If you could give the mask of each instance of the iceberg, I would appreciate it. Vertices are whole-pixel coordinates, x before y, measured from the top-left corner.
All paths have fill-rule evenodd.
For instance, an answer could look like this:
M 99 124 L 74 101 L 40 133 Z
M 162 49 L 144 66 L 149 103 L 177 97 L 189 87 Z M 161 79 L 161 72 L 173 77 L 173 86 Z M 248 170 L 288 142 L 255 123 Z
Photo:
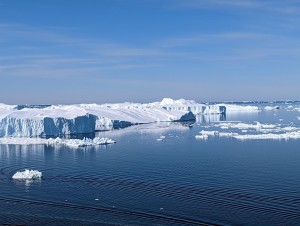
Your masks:
M 199 104 L 192 100 L 178 99 L 180 100 L 174 100 L 170 98 L 164 98 L 161 102 L 145 103 L 128 103 L 130 102 L 115 104 L 88 104 L 66 105 L 41 105 L 23 106 L 0 104 L 0 137 L 9 136 L 18 137 L 55 136 L 73 134 L 77 134 L 92 133 L 98 130 L 109 129 L 119 127 L 125 127 L 138 124 L 144 124 L 156 122 L 171 122 L 194 121 L 196 120 L 195 114 L 225 114 L 226 110 L 225 106 Z
M 71 134 L 90 133 L 95 131 L 96 120 L 95 116 L 88 113 L 83 109 L 71 106 L 67 108 L 56 108 L 50 107 L 42 109 L 32 109 L 26 108 L 19 110 L 12 108 L 0 109 L 0 137 L 7 136 L 21 137 L 44 136 L 56 135 Z
M 170 98 L 165 98 L 161 101 L 160 105 L 165 109 L 171 112 L 181 110 L 189 111 L 196 115 L 205 114 L 225 114 L 226 112 L 226 107 L 222 105 L 208 105 L 196 103 L 195 101 L 191 100 L 180 99 L 178 100 L 174 100 Z
M 34 180 L 41 179 L 42 177 L 42 173 L 37 170 L 32 170 L 26 169 L 23 171 L 19 171 L 15 173 L 12 177 L 12 179 L 19 180 Z
M 216 104 L 219 106 L 224 106 L 226 108 L 226 112 L 234 113 L 247 112 L 258 112 L 260 111 L 259 107 L 255 106 L 250 106 L 252 105 L 247 106 L 241 105 L 230 104 L 226 104 L 222 103 L 224 104 Z

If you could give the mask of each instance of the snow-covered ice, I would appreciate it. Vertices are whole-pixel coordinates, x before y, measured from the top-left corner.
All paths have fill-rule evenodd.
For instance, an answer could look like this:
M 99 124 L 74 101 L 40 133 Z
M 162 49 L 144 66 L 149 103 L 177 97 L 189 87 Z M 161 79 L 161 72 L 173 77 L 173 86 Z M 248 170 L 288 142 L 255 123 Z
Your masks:
M 40 179 L 42 178 L 42 174 L 41 172 L 37 170 L 32 170 L 26 169 L 23 171 L 19 171 L 15 173 L 12 177 L 12 179 L 19 180 L 33 180 Z

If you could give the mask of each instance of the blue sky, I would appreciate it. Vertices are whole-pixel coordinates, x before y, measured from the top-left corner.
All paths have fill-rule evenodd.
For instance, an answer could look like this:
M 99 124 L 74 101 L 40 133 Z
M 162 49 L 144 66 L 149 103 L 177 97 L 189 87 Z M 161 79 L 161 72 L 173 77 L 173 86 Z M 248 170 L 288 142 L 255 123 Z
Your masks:
M 113 0 L 53 0 L 49 1 L 39 0 L 0 0 L 0 103 L 20 104 L 95 103 L 132 101 L 143 102 L 159 100 L 165 97 L 194 99 L 198 101 L 252 100 L 299 100 L 300 68 L 300 2 L 295 0 Z

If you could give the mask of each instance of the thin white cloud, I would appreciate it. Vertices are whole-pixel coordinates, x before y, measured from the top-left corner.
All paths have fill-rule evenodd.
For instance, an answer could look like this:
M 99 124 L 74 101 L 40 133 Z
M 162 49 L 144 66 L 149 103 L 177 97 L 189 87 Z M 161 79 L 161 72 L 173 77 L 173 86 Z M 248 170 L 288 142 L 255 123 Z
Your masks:
M 263 40 L 272 38 L 272 36 L 270 35 L 260 33 L 246 32 L 222 32 L 224 33 L 205 34 L 195 35 L 187 37 L 174 38 L 166 40 L 160 44 L 164 47 L 188 46 L 189 46 L 201 43 L 213 42 L 234 41 L 246 41 L 253 40 L 251 41 Z
M 178 8 L 185 9 L 201 9 L 205 8 L 210 9 L 230 9 L 234 10 L 235 9 L 252 10 L 271 11 L 279 13 L 288 14 L 297 14 L 300 12 L 299 1 L 289 0 L 282 1 L 280 0 L 184 0 L 186 1 L 177 0 L 175 2 Z M 171 2 L 174 3 L 174 1 Z
M 151 48 L 130 47 L 119 43 L 115 43 L 87 38 L 79 38 L 59 33 L 56 29 L 46 31 L 42 29 L 38 29 L 18 24 L 0 24 L 0 34 L 6 43 L 0 46 L 0 65 L 1 72 L 0 76 L 18 76 L 41 77 L 52 77 L 83 76 L 96 75 L 101 77 L 102 72 L 121 70 L 127 70 L 141 68 L 150 68 L 160 66 L 155 62 L 142 59 L 150 57 L 155 58 L 164 54 L 159 49 Z M 11 55 L 1 54 L 1 52 L 9 52 Z

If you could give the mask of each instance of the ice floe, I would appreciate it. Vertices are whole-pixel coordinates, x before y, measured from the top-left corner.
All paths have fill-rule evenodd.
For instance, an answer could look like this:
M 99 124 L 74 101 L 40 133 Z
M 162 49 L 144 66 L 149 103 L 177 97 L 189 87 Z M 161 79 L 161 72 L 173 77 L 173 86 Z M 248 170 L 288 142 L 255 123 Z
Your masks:
M 254 129 L 258 130 L 265 129 L 271 129 L 276 127 L 276 125 L 272 124 L 261 124 L 260 122 L 256 122 L 256 124 L 242 123 L 222 123 L 215 125 L 218 126 L 222 129 L 228 129 L 232 128 L 244 130 L 249 129 Z
M 238 133 L 228 132 L 211 131 L 207 131 L 203 130 L 199 132 L 199 135 L 194 136 L 199 139 L 206 139 L 210 136 L 221 137 L 232 137 L 238 135 Z M 197 137 L 198 136 L 200 137 Z
M 157 137 L 157 141 L 161 141 L 165 139 L 167 137 L 163 135 L 161 135 L 158 139 Z
M 281 108 L 278 106 L 267 106 L 263 108 L 265 109 L 264 110 L 268 111 L 271 110 L 277 110 Z
M 212 125 L 210 128 L 214 129 L 218 128 L 222 129 L 220 131 L 216 130 L 203 130 L 198 133 L 200 134 L 195 136 L 198 139 L 202 138 L 203 140 L 206 136 L 206 140 L 209 136 L 220 137 L 229 137 L 234 138 L 240 140 L 264 140 L 268 139 L 279 140 L 285 139 L 283 140 L 294 139 L 300 139 L 300 128 L 293 125 L 293 124 L 289 125 L 275 124 L 263 124 L 257 121 L 256 124 L 236 122 L 227 122 L 225 123 L 220 123 Z
M 209 136 L 206 134 L 198 134 L 200 135 L 196 135 L 195 138 L 198 139 L 204 139 L 204 140 L 208 139 Z
M 24 171 L 19 171 L 15 173 L 12 177 L 12 179 L 19 180 L 34 180 L 41 179 L 42 177 L 42 173 L 40 171 L 36 170 L 25 169 Z
M 85 138 L 81 140 L 82 139 L 68 139 L 54 138 L 56 139 L 51 138 L 47 139 L 39 138 L 28 138 L 8 137 L 2 137 L 4 138 L 0 138 L 0 144 L 6 144 L 27 145 L 64 145 L 72 147 L 81 147 L 94 146 L 101 145 L 117 143 L 115 141 L 109 138 L 103 138 L 97 137 L 93 139 Z
M 241 140 L 280 140 L 285 139 L 283 140 L 294 139 L 300 139 L 300 131 L 295 131 L 297 132 L 291 132 L 279 134 L 272 133 L 264 134 L 253 134 L 237 135 L 233 136 L 233 138 Z

